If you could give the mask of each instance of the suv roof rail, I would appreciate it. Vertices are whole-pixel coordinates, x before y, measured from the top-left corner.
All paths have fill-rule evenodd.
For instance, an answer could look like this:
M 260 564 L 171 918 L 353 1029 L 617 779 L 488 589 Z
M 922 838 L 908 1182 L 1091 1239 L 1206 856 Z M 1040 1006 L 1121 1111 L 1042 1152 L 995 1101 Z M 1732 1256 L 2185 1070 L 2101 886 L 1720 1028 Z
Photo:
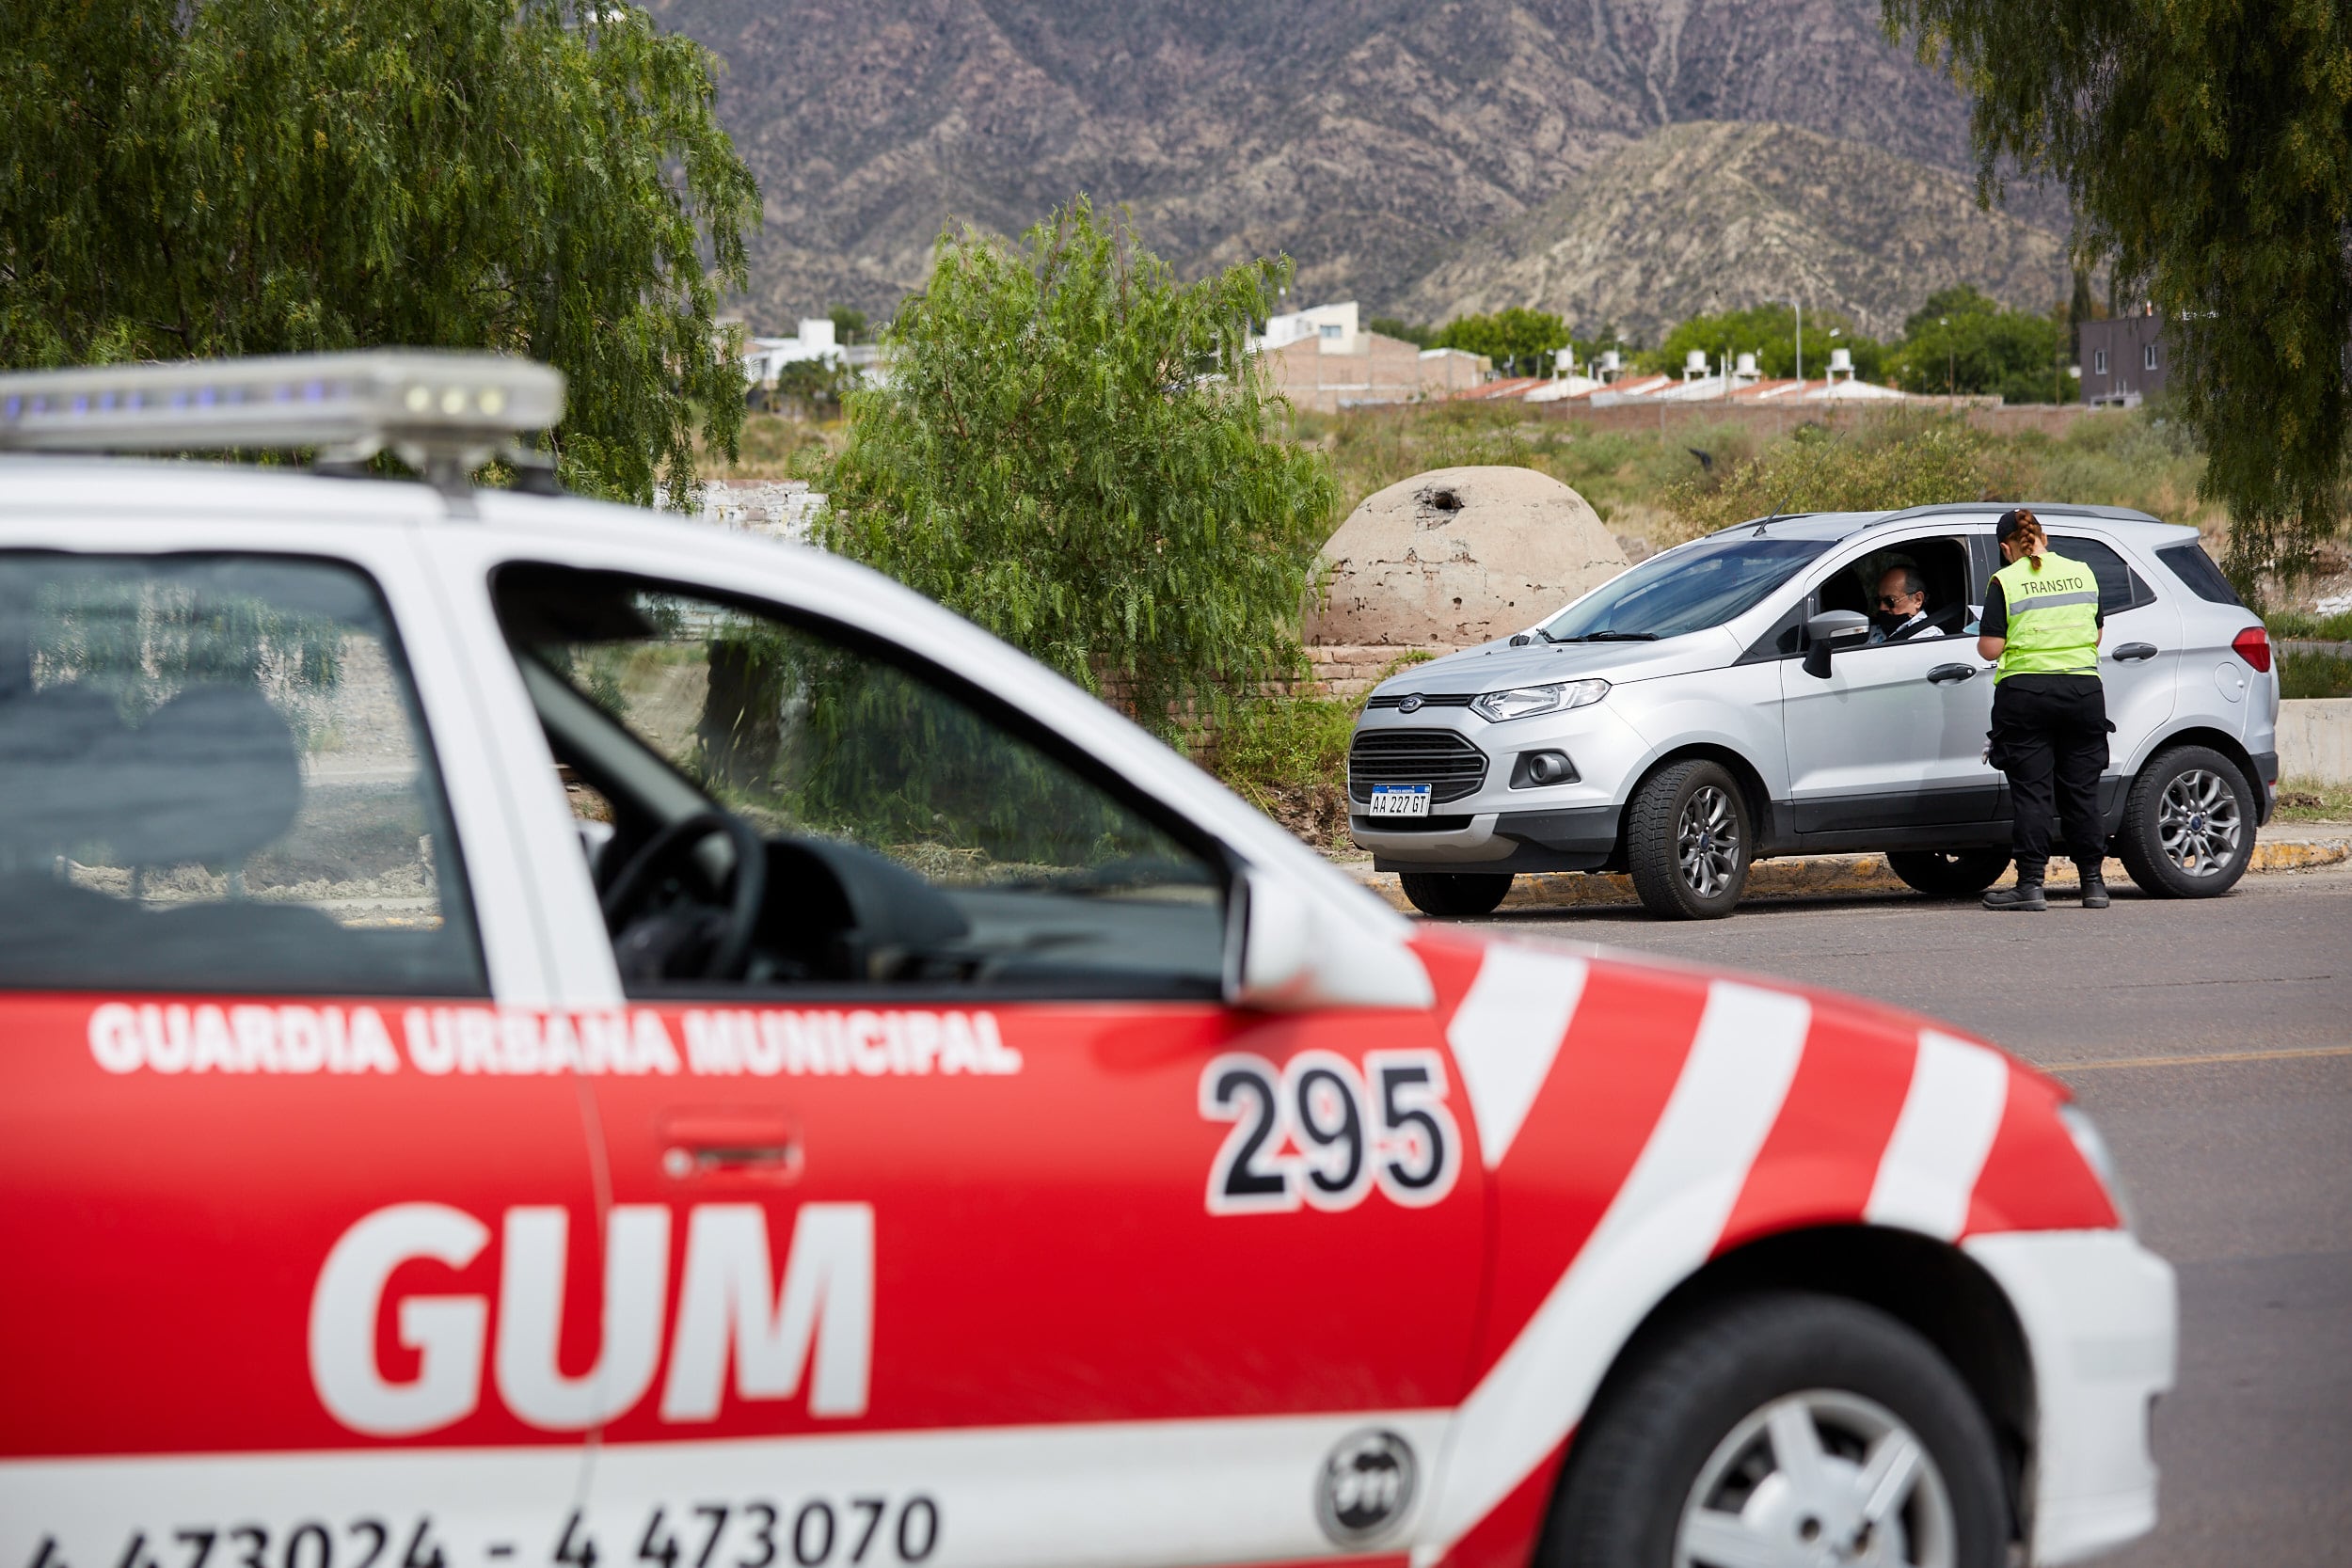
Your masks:
M 0 451 L 164 453 L 204 451 L 318 449 L 321 463 L 356 464 L 389 450 L 445 491 L 466 489 L 466 475 L 525 433 L 549 429 L 562 419 L 565 383 L 561 371 L 518 357 L 481 352 L 382 348 L 358 352 L 86 367 L 0 375 Z
M 1963 503 L 1936 503 L 1892 511 L 1874 518 L 1868 526 L 1929 516 L 2006 511 L 2021 505 L 2038 515 L 2091 517 L 2116 521 L 2138 521 L 2161 524 L 2162 520 L 2143 512 L 2128 508 L 2066 503 L 1979 501 Z

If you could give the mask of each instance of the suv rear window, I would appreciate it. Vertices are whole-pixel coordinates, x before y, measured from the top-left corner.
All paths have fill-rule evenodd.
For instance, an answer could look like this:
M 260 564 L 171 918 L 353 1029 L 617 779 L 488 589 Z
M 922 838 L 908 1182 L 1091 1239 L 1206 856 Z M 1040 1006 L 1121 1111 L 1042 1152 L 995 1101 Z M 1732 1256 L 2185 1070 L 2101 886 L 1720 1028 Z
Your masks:
M 2155 602 L 2155 594 L 2110 546 L 2090 537 L 2052 532 L 2049 537 L 2051 548 L 2058 554 L 2080 562 L 2091 567 L 2099 587 L 2101 615 L 2110 616 Z
M 2243 607 L 2243 602 L 2225 576 L 2196 541 L 2161 548 L 2155 552 L 2158 559 L 2198 597 L 2211 603 Z

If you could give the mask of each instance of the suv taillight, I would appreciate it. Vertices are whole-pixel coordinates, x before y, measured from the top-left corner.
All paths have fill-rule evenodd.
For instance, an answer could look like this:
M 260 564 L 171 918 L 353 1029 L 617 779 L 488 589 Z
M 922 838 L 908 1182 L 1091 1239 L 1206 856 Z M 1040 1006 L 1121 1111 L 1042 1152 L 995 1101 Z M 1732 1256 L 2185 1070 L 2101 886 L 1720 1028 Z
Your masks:
M 2272 667 L 2272 651 L 2265 626 L 2255 626 L 2244 629 L 2233 640 L 2232 650 L 2259 673 L 2268 673 Z

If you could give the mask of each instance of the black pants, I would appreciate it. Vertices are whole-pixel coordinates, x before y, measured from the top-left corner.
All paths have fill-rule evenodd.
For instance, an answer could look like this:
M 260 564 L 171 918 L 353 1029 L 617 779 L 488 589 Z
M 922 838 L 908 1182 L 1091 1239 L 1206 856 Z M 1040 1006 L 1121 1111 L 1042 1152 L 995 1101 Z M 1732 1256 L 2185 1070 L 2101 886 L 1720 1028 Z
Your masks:
M 2000 682 L 1994 697 L 1991 761 L 2005 772 L 2010 784 L 2013 816 L 2013 855 L 2020 882 L 2042 882 L 2049 856 L 2054 815 L 2060 820 L 2064 850 L 2085 879 L 2098 876 L 2105 853 L 2106 833 L 2098 806 L 2098 784 L 2109 756 L 2103 687 L 2095 676 L 2013 676 Z

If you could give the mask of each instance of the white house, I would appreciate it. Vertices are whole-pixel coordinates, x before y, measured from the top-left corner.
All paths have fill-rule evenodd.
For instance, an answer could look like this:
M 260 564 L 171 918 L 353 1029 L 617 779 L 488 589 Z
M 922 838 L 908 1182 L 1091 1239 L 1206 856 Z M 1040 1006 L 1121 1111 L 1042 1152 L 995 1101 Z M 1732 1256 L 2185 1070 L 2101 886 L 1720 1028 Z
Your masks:
M 802 318 L 797 336 L 789 338 L 757 337 L 748 339 L 742 358 L 747 383 L 755 386 L 771 383 L 785 365 L 817 360 L 836 366 L 843 361 L 843 352 L 836 340 L 834 322 L 827 318 Z

